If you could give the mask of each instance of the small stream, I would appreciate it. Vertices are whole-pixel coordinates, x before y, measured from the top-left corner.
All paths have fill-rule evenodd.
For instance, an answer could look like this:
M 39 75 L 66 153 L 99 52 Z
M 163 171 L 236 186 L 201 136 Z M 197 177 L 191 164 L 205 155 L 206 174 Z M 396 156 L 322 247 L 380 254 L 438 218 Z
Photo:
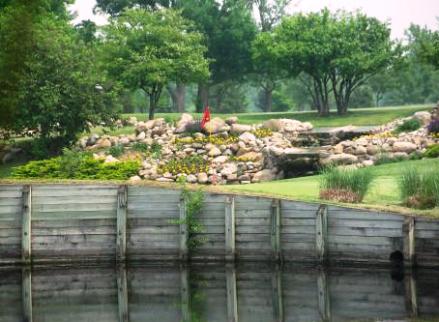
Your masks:
M 318 267 L 258 265 L 245 264 L 234 266 L 205 264 L 188 266 L 143 266 L 139 265 L 63 268 L 0 268 L 0 321 L 31 321 L 35 322 L 62 321 L 146 321 L 173 322 L 177 321 L 210 322 L 262 322 L 301 321 L 305 322 L 324 321 L 413 321 L 418 318 L 425 322 L 439 322 L 439 271 L 431 270 L 404 271 L 396 269 L 370 268 L 341 268 L 322 269 Z

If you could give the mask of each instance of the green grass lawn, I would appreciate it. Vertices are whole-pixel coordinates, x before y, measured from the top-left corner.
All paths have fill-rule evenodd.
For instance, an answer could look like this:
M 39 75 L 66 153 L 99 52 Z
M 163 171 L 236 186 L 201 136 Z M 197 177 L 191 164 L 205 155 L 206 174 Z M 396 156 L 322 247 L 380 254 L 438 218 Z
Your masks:
M 376 166 L 370 168 L 375 176 L 373 183 L 362 204 L 364 206 L 372 206 L 376 205 L 380 208 L 385 208 L 391 210 L 406 212 L 414 212 L 408 208 L 400 207 L 401 202 L 398 189 L 397 179 L 401 172 L 406 166 L 413 165 L 421 169 L 427 169 L 435 168 L 439 170 L 439 159 L 426 159 L 422 160 L 393 163 Z M 240 192 L 277 197 L 284 197 L 299 200 L 316 202 L 320 201 L 318 197 L 320 176 L 315 176 L 303 177 L 262 183 L 243 185 L 235 185 L 223 186 L 219 188 L 223 191 L 230 192 Z M 416 211 L 416 213 L 431 215 L 439 217 L 439 209 L 423 211 Z
M 417 105 L 413 106 L 388 107 L 372 108 L 351 109 L 348 114 L 341 116 L 334 113 L 327 117 L 320 117 L 314 112 L 284 112 L 262 113 L 249 113 L 227 114 L 215 114 L 215 110 L 211 111 L 213 117 L 218 116 L 223 118 L 227 118 L 231 116 L 238 116 L 239 123 L 248 124 L 260 123 L 266 120 L 276 118 L 292 118 L 305 122 L 311 122 L 316 127 L 336 127 L 349 125 L 362 126 L 380 125 L 391 121 L 397 118 L 411 116 L 414 112 L 432 108 L 432 105 Z M 176 120 L 180 117 L 181 113 L 157 113 L 155 117 L 164 117 Z M 123 114 L 124 117 L 135 116 L 139 120 L 146 120 L 147 114 Z M 191 113 L 196 117 L 201 117 L 201 114 Z

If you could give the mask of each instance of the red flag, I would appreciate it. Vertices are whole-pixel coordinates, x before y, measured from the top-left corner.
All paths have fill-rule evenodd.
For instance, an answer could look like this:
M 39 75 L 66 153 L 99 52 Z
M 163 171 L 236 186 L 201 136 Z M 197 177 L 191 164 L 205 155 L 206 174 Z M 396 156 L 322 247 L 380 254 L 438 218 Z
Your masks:
M 210 119 L 210 113 L 209 108 L 207 105 L 204 110 L 202 119 L 201 124 L 201 128 L 203 129 L 205 128 L 205 124 L 210 121 L 211 117 Z

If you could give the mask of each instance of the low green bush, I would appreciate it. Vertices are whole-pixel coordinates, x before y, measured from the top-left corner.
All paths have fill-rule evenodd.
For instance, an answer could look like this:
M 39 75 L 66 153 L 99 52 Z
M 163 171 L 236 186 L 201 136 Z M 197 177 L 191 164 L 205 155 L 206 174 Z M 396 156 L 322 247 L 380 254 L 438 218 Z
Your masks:
M 111 147 L 110 147 L 108 151 L 109 154 L 116 158 L 121 156 L 124 152 L 124 147 L 121 145 L 115 145 Z
M 373 179 L 373 175 L 369 168 L 360 169 L 335 167 L 326 167 L 321 170 L 320 193 L 320 197 L 323 199 L 330 199 L 342 202 L 361 202 L 366 194 Z
M 138 161 L 129 161 L 109 163 L 104 163 L 104 161 L 95 159 L 89 154 L 85 153 L 79 153 L 68 150 L 64 150 L 64 155 L 46 160 L 33 161 L 13 169 L 11 175 L 14 178 L 23 179 L 30 178 L 53 179 L 85 179 L 108 180 L 125 180 L 137 174 L 140 164 Z
M 145 143 L 137 142 L 133 144 L 132 148 L 133 150 L 138 152 L 143 153 L 154 158 L 160 158 L 161 156 L 162 150 L 162 146 L 156 142 L 154 142 L 150 145 Z
M 405 205 L 414 208 L 426 209 L 427 208 L 433 208 L 439 206 L 439 171 L 433 169 L 425 170 L 421 172 L 416 167 L 406 167 L 403 171 L 399 179 L 398 184 L 402 200 Z
M 435 144 L 430 146 L 429 146 L 425 152 L 424 152 L 423 156 L 429 158 L 438 158 L 439 156 L 439 144 Z
M 421 121 L 420 121 L 417 119 L 411 119 L 404 121 L 403 124 L 399 125 L 394 131 L 395 134 L 398 134 L 404 132 L 410 132 L 418 130 L 422 125 Z

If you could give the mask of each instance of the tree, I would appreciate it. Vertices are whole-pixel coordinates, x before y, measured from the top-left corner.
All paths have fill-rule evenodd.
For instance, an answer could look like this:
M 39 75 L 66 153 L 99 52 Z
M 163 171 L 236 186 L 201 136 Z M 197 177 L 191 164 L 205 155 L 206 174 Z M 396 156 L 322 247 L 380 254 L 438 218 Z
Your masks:
M 390 30 L 387 23 L 383 23 L 375 18 L 372 18 L 360 13 L 355 14 L 347 13 L 338 14 L 331 17 L 332 22 L 327 32 L 332 35 L 331 41 L 333 56 L 330 66 L 330 77 L 338 114 L 345 114 L 348 108 L 350 99 L 353 92 L 366 82 L 368 78 L 384 70 L 393 63 L 399 51 L 394 49 L 394 44 L 390 38 Z
M 439 31 L 432 31 L 426 28 L 423 28 L 417 25 L 411 25 L 406 33 L 409 43 L 409 49 L 412 54 L 422 63 L 426 63 L 432 65 L 437 69 L 439 69 Z
M 307 15 L 301 14 L 284 18 L 278 27 L 274 28 L 270 46 L 271 50 L 271 54 L 277 65 L 284 69 L 290 77 L 296 77 L 302 72 L 310 78 L 311 82 L 304 82 L 304 84 L 311 95 L 320 115 L 329 115 L 330 77 L 330 65 L 333 58 L 331 35 L 327 32 L 332 23 L 330 14 L 327 10 L 320 13 L 311 13 Z
M 202 111 L 203 107 L 208 104 L 209 94 L 209 88 L 220 84 L 224 82 L 228 84 L 238 82 L 242 82 L 251 71 L 252 66 L 251 51 L 251 43 L 255 37 L 256 33 L 256 27 L 252 18 L 250 11 L 243 0 L 227 0 L 220 2 L 213 0 L 185 0 L 182 5 L 182 14 L 189 19 L 195 22 L 197 30 L 205 35 L 206 45 L 208 49 L 206 56 L 210 63 L 211 77 L 206 81 L 200 82 L 198 85 L 197 111 Z
M 86 44 L 90 44 L 96 41 L 97 37 L 96 38 L 97 27 L 95 23 L 93 21 L 89 20 L 83 20 L 83 21 L 75 26 L 76 31 L 77 30 L 79 38 Z
M 209 74 L 208 63 L 204 57 L 206 49 L 202 44 L 202 35 L 193 31 L 193 26 L 177 12 L 170 9 L 164 9 L 152 12 L 142 9 L 128 9 L 120 17 L 110 19 L 110 25 L 105 28 L 105 42 L 103 48 L 104 59 L 110 74 L 127 88 L 135 90 L 140 88 L 146 92 L 149 97 L 149 119 L 153 119 L 156 107 L 163 89 L 170 82 L 197 82 L 207 78 Z
M 275 63 L 272 58 L 270 52 L 267 48 L 270 44 L 270 33 L 275 25 L 276 25 L 285 14 L 286 7 L 291 4 L 292 0 L 277 0 L 273 1 L 261 0 L 250 0 L 251 4 L 256 10 L 258 14 L 260 33 L 252 44 L 253 72 L 253 77 L 256 83 L 262 88 L 263 103 L 264 101 L 263 107 L 264 111 L 270 112 L 272 109 L 273 92 L 278 85 L 280 81 L 284 76 L 281 69 Z
M 16 80 L 14 91 L 5 90 L 6 97 L 13 96 L 15 100 L 8 100 L 12 103 L 13 115 L 13 123 L 10 128 L 18 132 L 28 129 L 37 129 L 38 137 L 36 141 L 40 150 L 40 157 L 49 152 L 58 152 L 61 147 L 71 144 L 76 141 L 76 135 L 89 129 L 91 125 L 109 121 L 115 113 L 115 99 L 114 92 L 106 86 L 106 81 L 102 73 L 96 68 L 94 52 L 78 41 L 73 29 L 67 20 L 61 19 L 50 13 L 43 13 L 33 20 L 31 41 L 26 40 L 26 48 L 31 48 L 31 55 L 22 56 L 20 62 L 20 76 Z M 7 46 L 4 50 L 9 51 L 12 47 Z M 8 31 L 2 28 L 1 33 Z
M 360 13 L 354 14 L 342 13 L 332 14 L 326 9 L 319 13 L 299 14 L 283 20 L 279 26 L 274 29 L 271 45 L 271 52 L 278 65 L 283 67 L 293 76 L 306 74 L 304 84 L 311 95 L 320 115 L 328 115 L 330 110 L 330 93 L 334 95 L 338 113 L 342 114 L 346 113 L 352 93 L 370 77 L 384 69 L 392 63 L 398 52 L 390 40 L 390 31 L 387 25 L 374 18 L 370 18 Z M 312 82 L 307 81 L 308 77 Z

